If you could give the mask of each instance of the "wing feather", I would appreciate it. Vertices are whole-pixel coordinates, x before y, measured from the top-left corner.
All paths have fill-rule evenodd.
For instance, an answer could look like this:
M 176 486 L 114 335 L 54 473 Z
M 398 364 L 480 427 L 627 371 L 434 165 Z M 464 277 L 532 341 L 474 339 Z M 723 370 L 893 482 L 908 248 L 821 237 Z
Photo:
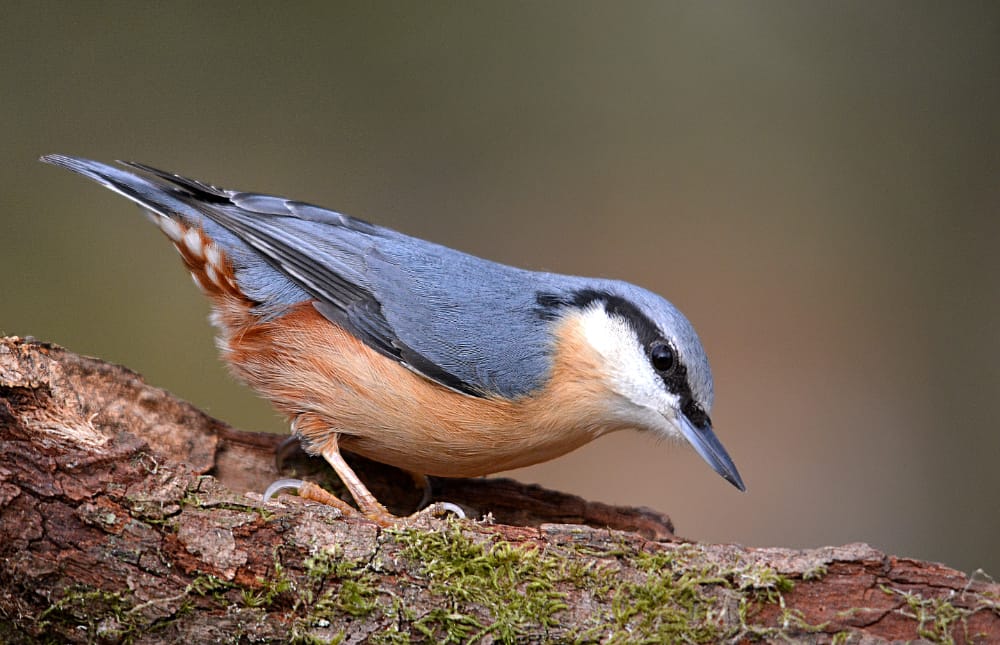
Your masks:
M 551 274 L 538 274 L 487 261 L 320 207 L 271 195 L 227 190 L 138 163 L 123 164 L 145 174 L 139 175 L 87 159 L 53 155 L 42 159 L 85 175 L 152 211 L 200 225 L 221 244 L 236 266 L 236 278 L 242 290 L 259 303 L 261 317 L 274 317 L 301 300 L 312 297 L 317 311 L 374 349 L 441 385 L 470 395 L 515 398 L 541 386 L 547 377 L 551 349 L 546 335 L 537 333 L 540 320 L 531 286 L 541 275 L 547 288 L 576 278 Z

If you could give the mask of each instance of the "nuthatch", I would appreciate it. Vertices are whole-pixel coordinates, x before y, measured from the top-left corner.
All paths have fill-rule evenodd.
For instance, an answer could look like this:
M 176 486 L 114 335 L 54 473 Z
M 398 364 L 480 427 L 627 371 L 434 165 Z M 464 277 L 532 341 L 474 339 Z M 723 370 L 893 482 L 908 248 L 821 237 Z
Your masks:
M 692 325 L 673 305 L 651 292 L 625 282 L 529 271 L 485 260 L 309 204 L 275 196 L 226 190 L 136 163 L 124 163 L 142 175 L 81 158 L 50 154 L 41 160 L 79 173 L 139 204 L 174 243 L 198 286 L 211 298 L 219 348 L 234 373 L 290 418 L 292 430 L 308 453 L 322 455 L 337 472 L 366 516 L 385 525 L 394 520 L 341 457 L 340 448 L 419 474 L 452 477 L 478 476 L 546 461 L 610 432 L 631 428 L 686 440 L 715 471 L 742 491 L 744 486 L 736 467 L 713 432 L 709 416 L 714 387 L 706 355 Z

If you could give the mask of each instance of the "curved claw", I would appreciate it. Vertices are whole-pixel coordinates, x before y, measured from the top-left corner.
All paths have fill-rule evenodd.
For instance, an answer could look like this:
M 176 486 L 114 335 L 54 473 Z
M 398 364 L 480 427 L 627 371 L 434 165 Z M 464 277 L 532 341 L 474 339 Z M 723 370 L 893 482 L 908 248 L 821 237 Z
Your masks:
M 303 480 L 286 478 L 277 480 L 270 484 L 263 494 L 263 502 L 267 502 L 279 492 L 286 489 L 293 489 L 297 491 L 303 487 L 305 483 Z
M 425 508 L 430 505 L 433 499 L 433 490 L 431 482 L 428 476 L 422 474 L 410 473 L 416 486 L 422 491 L 421 499 L 417 505 L 418 510 Z
M 432 506 L 444 512 L 450 512 L 457 516 L 460 519 L 468 519 L 463 509 L 456 504 L 448 502 L 437 502 Z

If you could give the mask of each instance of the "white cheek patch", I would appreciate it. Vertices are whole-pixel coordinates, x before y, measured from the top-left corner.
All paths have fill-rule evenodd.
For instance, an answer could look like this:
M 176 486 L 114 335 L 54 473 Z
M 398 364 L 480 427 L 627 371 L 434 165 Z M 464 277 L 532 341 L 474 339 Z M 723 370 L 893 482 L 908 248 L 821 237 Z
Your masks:
M 581 325 L 585 338 L 602 358 L 605 375 L 613 382 L 632 388 L 654 386 L 658 389 L 663 388 L 655 382 L 660 380 L 651 367 L 643 349 L 628 323 L 617 317 L 609 316 L 602 306 L 596 305 L 583 310 L 580 315 Z
M 664 416 L 670 414 L 678 405 L 677 396 L 667 391 L 662 379 L 653 369 L 643 348 L 630 325 L 624 320 L 616 316 L 609 316 L 602 306 L 596 305 L 583 310 L 579 315 L 581 327 L 585 338 L 601 358 L 601 369 L 609 387 L 622 398 L 618 413 L 623 417 L 633 419 L 643 427 L 668 425 Z

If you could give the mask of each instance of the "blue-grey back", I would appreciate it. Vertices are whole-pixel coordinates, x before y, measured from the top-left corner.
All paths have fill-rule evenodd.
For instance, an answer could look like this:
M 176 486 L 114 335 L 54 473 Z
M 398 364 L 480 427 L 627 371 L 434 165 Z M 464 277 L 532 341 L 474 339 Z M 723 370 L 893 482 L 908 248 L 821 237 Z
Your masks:
M 229 256 L 239 288 L 256 303 L 255 313 L 263 319 L 275 319 L 302 301 L 313 300 L 318 311 L 378 351 L 447 386 L 477 396 L 520 397 L 544 385 L 551 365 L 552 336 L 547 328 L 558 317 L 559 304 L 573 302 L 582 293 L 601 293 L 621 297 L 636 305 L 658 330 L 671 330 L 696 380 L 691 385 L 711 401 L 711 376 L 701 345 L 687 320 L 665 299 L 628 283 L 523 270 L 486 260 L 312 205 L 274 196 L 224 190 L 139 164 L 128 164 L 153 176 L 149 177 L 85 159 L 54 155 L 43 159 L 87 176 L 152 211 L 201 227 Z

